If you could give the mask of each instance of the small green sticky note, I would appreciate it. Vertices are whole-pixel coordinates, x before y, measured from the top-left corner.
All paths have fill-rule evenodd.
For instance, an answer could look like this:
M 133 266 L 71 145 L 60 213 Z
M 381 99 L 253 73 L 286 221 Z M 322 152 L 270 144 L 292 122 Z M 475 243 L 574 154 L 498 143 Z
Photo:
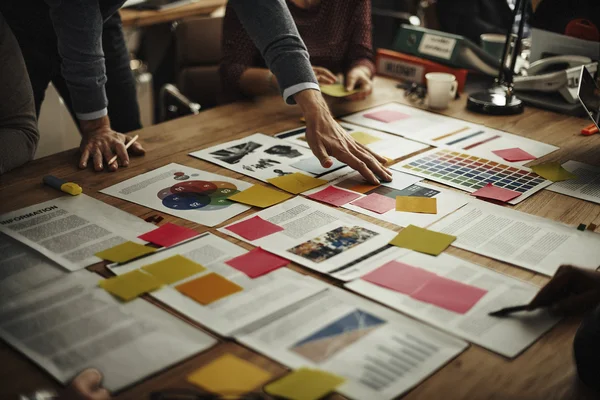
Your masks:
M 264 387 L 265 391 L 271 395 L 278 396 L 291 400 L 316 400 L 321 398 L 334 390 L 340 385 L 345 382 L 345 378 L 340 377 L 330 373 L 315 369 L 301 368 L 278 380 L 269 384 Z
M 530 167 L 535 173 L 546 179 L 555 182 L 574 179 L 578 177 L 562 167 L 560 163 L 553 162 L 546 163 L 537 165 Z
M 152 275 L 165 284 L 172 284 L 199 273 L 205 271 L 205 267 L 181 255 L 176 255 L 143 267 L 141 269 Z
M 356 89 L 349 91 L 347 91 L 344 85 L 340 83 L 335 83 L 337 84 L 321 85 L 320 88 L 322 93 L 332 97 L 345 97 L 356 93 L 360 91 Z
M 129 241 L 102 251 L 95 254 L 96 257 L 113 262 L 122 263 L 127 262 L 143 255 L 153 253 L 157 249 Z
M 133 270 L 128 273 L 100 281 L 99 286 L 110 293 L 125 301 L 131 300 L 145 293 L 152 291 L 161 287 L 162 283 L 156 278 L 139 270 Z
M 404 229 L 389 243 L 398 247 L 405 248 L 431 255 L 437 256 L 449 247 L 451 243 L 455 241 L 457 237 L 422 228 L 412 225 L 410 225 Z

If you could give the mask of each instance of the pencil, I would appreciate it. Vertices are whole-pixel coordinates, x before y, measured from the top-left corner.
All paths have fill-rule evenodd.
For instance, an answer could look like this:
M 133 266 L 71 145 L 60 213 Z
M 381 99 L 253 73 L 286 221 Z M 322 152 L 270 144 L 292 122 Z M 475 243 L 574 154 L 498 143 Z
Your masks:
M 488 315 L 490 316 L 497 317 L 504 317 L 516 312 L 526 311 L 530 311 L 529 305 L 522 305 L 518 306 L 508 307 L 492 312 L 491 311 Z
M 135 135 L 128 143 L 126 143 L 125 147 L 126 151 L 139 137 L 139 135 Z M 110 165 L 116 161 L 117 159 L 117 155 L 115 155 L 109 160 L 108 165 Z

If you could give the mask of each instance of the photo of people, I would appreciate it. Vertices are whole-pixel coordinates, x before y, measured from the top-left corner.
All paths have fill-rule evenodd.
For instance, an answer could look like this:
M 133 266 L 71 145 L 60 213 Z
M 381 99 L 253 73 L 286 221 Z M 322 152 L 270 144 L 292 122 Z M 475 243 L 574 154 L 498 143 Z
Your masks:
M 229 164 L 235 164 L 239 162 L 242 158 L 251 153 L 263 145 L 251 141 L 249 142 L 216 151 L 209 154 L 216 156 L 215 158 L 221 161 L 225 162 Z
M 275 155 L 290 158 L 295 158 L 303 155 L 302 153 L 288 145 L 276 145 L 264 151 L 264 152 L 271 155 Z
M 320 263 L 356 246 L 378 235 L 378 233 L 369 230 L 358 226 L 349 227 L 343 226 L 328 232 L 323 235 L 313 239 L 287 250 L 287 251 L 316 263 Z

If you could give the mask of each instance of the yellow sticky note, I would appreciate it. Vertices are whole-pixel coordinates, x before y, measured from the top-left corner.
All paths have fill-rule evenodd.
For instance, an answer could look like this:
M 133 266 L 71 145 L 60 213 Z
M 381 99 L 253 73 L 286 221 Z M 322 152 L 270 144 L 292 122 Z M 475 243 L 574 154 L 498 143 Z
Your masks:
M 345 97 L 351 95 L 360 91 L 355 89 L 350 91 L 347 91 L 344 85 L 340 83 L 335 83 L 337 84 L 321 85 L 320 88 L 322 93 L 329 96 L 336 97 Z
M 242 287 L 216 273 L 210 273 L 177 286 L 176 289 L 183 294 L 203 305 L 207 305 L 220 299 L 243 290 Z
M 186 378 L 189 382 L 211 392 L 225 396 L 230 395 L 238 395 L 252 391 L 261 386 L 271 379 L 272 375 L 251 363 L 232 354 L 226 354 L 209 363 L 209 364 L 197 370 Z
M 260 185 L 253 185 L 253 186 L 245 190 L 235 194 L 227 199 L 230 200 L 249 205 L 264 208 L 274 205 L 289 199 L 294 196 Z
M 102 251 L 95 254 L 96 257 L 113 262 L 123 263 L 131 260 L 146 254 L 153 253 L 156 249 L 129 241 Z
M 419 252 L 436 256 L 443 252 L 450 244 L 456 240 L 456 237 L 422 228 L 412 225 L 410 225 L 404 229 L 389 243 L 398 247 L 410 249 Z
M 327 181 L 322 179 L 316 178 L 300 173 L 294 173 L 274 178 L 267 179 L 268 182 L 281 189 L 293 194 L 298 194 L 303 192 L 320 186 L 327 183 Z
M 411 212 L 416 213 L 437 214 L 437 199 L 433 197 L 405 196 L 396 196 L 396 211 Z
M 175 255 L 173 256 L 149 265 L 142 267 L 142 270 L 150 274 L 165 284 L 171 284 L 206 270 L 205 267 L 181 255 Z
M 145 293 L 152 291 L 161 287 L 162 283 L 156 278 L 139 270 L 133 270 L 125 274 L 100 281 L 99 286 L 114 295 L 125 301 L 131 300 Z
M 535 173 L 548 180 L 555 182 L 573 179 L 577 179 L 577 176 L 571 173 L 562 167 L 560 163 L 554 162 L 546 163 L 530 167 Z
M 363 132 L 357 131 L 353 132 L 349 134 L 359 143 L 365 146 L 380 141 L 381 139 L 377 137 Z
M 335 390 L 338 386 L 345 382 L 344 378 L 335 375 L 327 372 L 314 369 L 301 368 L 266 386 L 265 391 L 270 394 L 292 400 L 316 400 Z

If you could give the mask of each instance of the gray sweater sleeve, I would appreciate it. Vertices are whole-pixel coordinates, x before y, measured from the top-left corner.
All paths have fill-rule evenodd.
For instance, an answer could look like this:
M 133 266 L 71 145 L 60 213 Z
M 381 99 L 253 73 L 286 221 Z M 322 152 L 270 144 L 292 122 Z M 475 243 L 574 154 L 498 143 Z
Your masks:
M 39 138 L 32 90 L 25 64 L 18 44 L 2 15 L 0 13 L 0 93 L 3 97 L 0 101 L 0 175 L 33 159 Z
M 230 0 L 229 4 L 233 7 L 239 19 L 265 60 L 268 67 L 276 77 L 287 103 L 293 104 L 293 94 L 305 89 L 318 89 L 318 84 L 311 65 L 306 47 L 300 36 L 293 19 L 284 0 Z

